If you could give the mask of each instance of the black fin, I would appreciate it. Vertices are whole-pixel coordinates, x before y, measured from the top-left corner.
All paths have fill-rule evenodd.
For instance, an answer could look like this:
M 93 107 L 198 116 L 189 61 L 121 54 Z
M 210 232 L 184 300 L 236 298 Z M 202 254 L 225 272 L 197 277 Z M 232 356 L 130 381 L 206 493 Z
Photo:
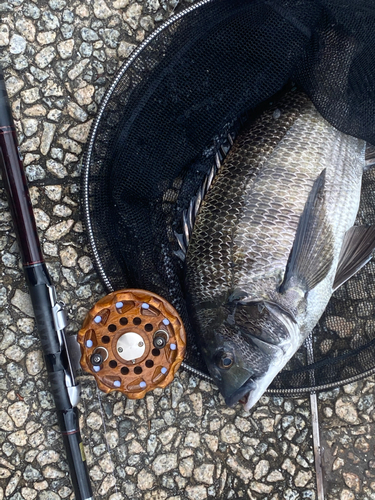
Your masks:
M 366 144 L 365 157 L 365 170 L 367 170 L 373 168 L 375 165 L 375 146 L 368 144 Z
M 315 181 L 300 218 L 293 246 L 289 258 L 283 283 L 280 288 L 280 292 L 284 291 L 290 286 L 297 284 L 303 287 L 306 292 L 312 289 L 327 276 L 332 264 L 334 251 L 332 230 L 326 218 L 326 208 L 324 192 L 325 178 L 325 168 Z
M 371 254 L 375 247 L 375 225 L 370 226 L 354 226 L 346 232 L 341 251 L 339 261 L 333 286 L 334 291 L 349 279 L 367 263 L 371 258 Z
M 221 145 L 219 151 L 216 152 L 214 159 L 214 163 L 205 177 L 202 185 L 195 196 L 191 200 L 188 208 L 183 211 L 182 218 L 182 226 L 183 232 L 182 234 L 174 232 L 180 248 L 173 253 L 183 261 L 186 259 L 186 254 L 190 239 L 194 226 L 196 218 L 203 200 L 210 188 L 213 180 L 217 173 L 220 169 L 223 161 L 230 150 L 234 142 L 234 132 L 227 134 L 227 142 Z

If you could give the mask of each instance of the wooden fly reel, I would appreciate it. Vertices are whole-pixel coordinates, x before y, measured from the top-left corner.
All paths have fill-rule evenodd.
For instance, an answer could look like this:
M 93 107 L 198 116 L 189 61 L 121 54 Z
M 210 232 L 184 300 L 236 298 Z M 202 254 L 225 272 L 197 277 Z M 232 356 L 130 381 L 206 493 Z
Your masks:
M 124 289 L 110 294 L 98 301 L 88 314 L 77 337 L 81 348 L 81 367 L 87 372 L 93 374 L 100 389 L 105 392 L 120 391 L 132 399 L 142 399 L 147 392 L 158 387 L 164 388 L 171 382 L 183 359 L 186 347 L 186 336 L 182 321 L 177 312 L 166 300 L 151 292 L 135 289 Z

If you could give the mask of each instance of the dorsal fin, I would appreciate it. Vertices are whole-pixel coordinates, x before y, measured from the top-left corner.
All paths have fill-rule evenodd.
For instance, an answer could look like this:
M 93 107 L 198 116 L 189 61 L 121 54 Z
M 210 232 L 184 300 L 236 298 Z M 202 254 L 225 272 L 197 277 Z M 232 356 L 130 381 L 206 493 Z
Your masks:
M 201 186 L 196 194 L 191 200 L 188 208 L 183 211 L 182 218 L 182 225 L 183 233 L 174 232 L 179 246 L 179 250 L 174 252 L 181 260 L 185 260 L 187 249 L 194 226 L 201 204 L 210 188 L 213 180 L 220 169 L 223 161 L 232 147 L 234 141 L 232 135 L 228 133 L 227 137 L 228 143 L 219 147 L 221 148 L 216 153 L 214 163 L 206 176 Z

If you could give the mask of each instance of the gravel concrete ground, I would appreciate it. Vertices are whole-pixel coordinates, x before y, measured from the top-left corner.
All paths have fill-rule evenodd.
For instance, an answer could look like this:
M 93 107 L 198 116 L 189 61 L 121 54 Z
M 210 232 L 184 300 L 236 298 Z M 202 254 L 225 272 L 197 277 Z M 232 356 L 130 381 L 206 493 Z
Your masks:
M 92 266 L 79 212 L 79 163 L 92 120 L 105 90 L 117 69 L 143 39 L 175 11 L 194 2 L 181 3 L 177 0 L 91 0 L 84 2 L 73 0 L 9 0 L 0 4 L 0 63 L 5 69 L 6 83 L 12 105 L 43 249 L 60 298 L 66 303 L 70 322 L 69 331 L 77 333 L 87 312 L 104 293 Z M 264 397 L 249 414 L 239 406 L 234 409 L 227 408 L 215 387 L 181 371 L 167 390 L 157 390 L 140 401 L 127 400 L 121 393 L 106 395 L 99 393 L 91 376 L 82 375 L 83 398 L 80 406 L 81 426 L 95 497 L 113 500 L 127 499 L 166 500 L 235 499 L 239 498 L 279 500 L 317 499 L 311 427 L 309 398 Z M 42 358 L 4 192 L 0 189 L 0 250 L 2 259 L 0 282 L 0 447 L 0 500 L 55 500 L 73 497 Z M 375 378 L 319 395 L 319 403 L 327 500 L 375 500 L 375 460 L 374 456 L 375 414 L 374 408 Z

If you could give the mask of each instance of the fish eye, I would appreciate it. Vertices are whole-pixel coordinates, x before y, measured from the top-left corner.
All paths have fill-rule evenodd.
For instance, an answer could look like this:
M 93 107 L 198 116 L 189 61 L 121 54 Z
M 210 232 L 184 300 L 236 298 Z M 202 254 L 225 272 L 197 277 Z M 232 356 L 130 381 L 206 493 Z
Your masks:
M 233 365 L 234 361 L 233 354 L 231 353 L 224 353 L 221 357 L 219 361 L 219 367 L 223 369 L 227 369 L 231 367 Z

